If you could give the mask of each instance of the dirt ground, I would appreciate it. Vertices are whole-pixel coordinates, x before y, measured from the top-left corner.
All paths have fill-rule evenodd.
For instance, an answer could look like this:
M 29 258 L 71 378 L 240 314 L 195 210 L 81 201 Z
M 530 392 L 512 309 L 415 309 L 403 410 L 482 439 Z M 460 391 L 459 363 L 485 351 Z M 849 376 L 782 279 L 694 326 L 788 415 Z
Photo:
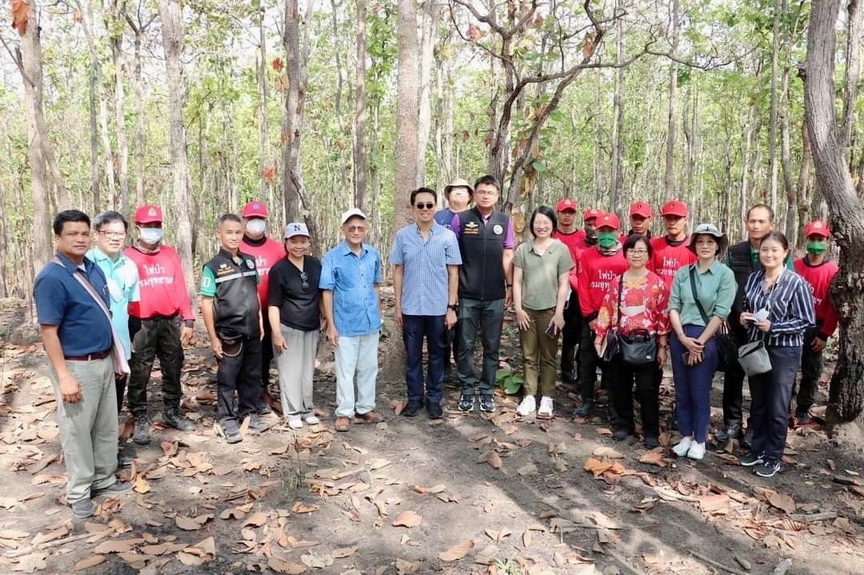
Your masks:
M 672 432 L 663 433 L 664 448 L 648 453 L 639 442 L 617 443 L 603 418 L 577 422 L 570 417 L 575 403 L 568 389 L 559 388 L 555 420 L 518 419 L 514 411 L 519 398 L 500 396 L 498 412 L 491 418 L 455 412 L 457 390 L 450 388 L 446 419 L 406 418 L 394 414 L 404 396 L 404 383 L 392 357 L 400 342 L 382 340 L 379 408 L 388 420 L 379 425 L 353 425 L 349 433 L 334 432 L 335 384 L 325 349 L 316 381 L 315 400 L 323 423 L 297 432 L 277 428 L 229 447 L 214 431 L 214 364 L 201 336 L 188 354 L 184 372 L 185 410 L 197 422 L 196 432 L 184 433 L 159 427 L 159 371 L 154 371 L 150 397 L 156 427 L 150 446 L 131 446 L 136 465 L 122 477 L 133 482 L 134 492 L 118 499 L 101 498 L 97 516 L 79 522 L 62 503 L 65 480 L 51 390 L 40 344 L 28 344 L 29 312 L 7 302 L 0 309 L 0 484 L 6 486 L 0 493 L 0 572 L 123 574 L 128 573 L 319 573 L 352 574 L 467 573 L 532 574 L 649 573 L 858 574 L 864 569 L 864 458 L 860 449 L 836 446 L 815 423 L 789 433 L 786 471 L 771 480 L 760 479 L 737 464 L 733 455 L 712 450 L 701 463 L 678 459 L 667 448 L 677 440 Z M 512 358 L 516 347 L 512 330 L 506 332 L 503 351 Z M 664 422 L 670 408 L 668 381 L 664 388 Z

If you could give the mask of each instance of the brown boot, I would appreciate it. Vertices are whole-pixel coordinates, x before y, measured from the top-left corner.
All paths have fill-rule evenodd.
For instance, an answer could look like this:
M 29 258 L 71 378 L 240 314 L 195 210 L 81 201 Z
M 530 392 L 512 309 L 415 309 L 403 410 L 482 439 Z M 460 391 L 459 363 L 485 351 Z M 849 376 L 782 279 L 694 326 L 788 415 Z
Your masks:
M 335 424 L 335 430 L 338 432 L 347 432 L 349 429 L 351 423 L 350 418 L 341 416 L 337 418 Z
M 373 410 L 363 414 L 357 414 L 356 417 L 360 420 L 365 423 L 378 423 L 384 421 L 383 415 Z

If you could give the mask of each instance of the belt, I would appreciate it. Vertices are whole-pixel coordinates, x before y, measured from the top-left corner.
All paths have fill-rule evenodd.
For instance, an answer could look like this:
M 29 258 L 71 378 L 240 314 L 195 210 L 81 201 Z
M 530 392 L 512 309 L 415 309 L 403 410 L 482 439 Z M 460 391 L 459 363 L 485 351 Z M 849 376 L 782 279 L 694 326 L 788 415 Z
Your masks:
M 153 320 L 172 320 L 180 315 L 179 311 L 171 315 L 153 314 L 152 316 L 145 318 L 138 318 L 142 321 Z
M 110 348 L 104 351 L 81 356 L 64 356 L 64 359 L 68 361 L 85 361 L 98 360 L 103 359 L 110 356 L 114 348 Z

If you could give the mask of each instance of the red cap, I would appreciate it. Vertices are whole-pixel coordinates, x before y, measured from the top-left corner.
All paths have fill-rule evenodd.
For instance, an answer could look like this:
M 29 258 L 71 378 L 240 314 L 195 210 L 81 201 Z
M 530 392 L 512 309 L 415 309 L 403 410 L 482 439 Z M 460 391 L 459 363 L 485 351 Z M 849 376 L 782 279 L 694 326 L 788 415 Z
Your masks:
M 687 207 L 683 202 L 676 200 L 670 200 L 663 205 L 661 209 L 661 213 L 663 216 L 667 216 L 689 217 L 689 211 Z
M 806 237 L 813 235 L 817 235 L 821 236 L 825 238 L 830 238 L 831 236 L 830 230 L 827 223 L 821 220 L 817 220 L 812 222 L 806 227 L 805 236 Z
M 586 221 L 600 217 L 604 213 L 597 209 L 588 209 L 583 212 L 583 221 Z
M 568 198 L 560 200 L 557 204 L 556 209 L 557 212 L 563 212 L 569 210 L 575 212 L 577 211 L 577 206 L 576 202 Z
M 645 202 L 640 201 L 633 203 L 630 207 L 629 215 L 632 216 L 637 215 L 647 219 L 652 217 L 653 211 L 651 205 Z
M 268 218 L 268 211 L 266 205 L 262 202 L 254 200 L 247 203 L 244 207 L 241 214 L 243 218 Z
M 163 213 L 160 207 L 153 205 L 143 205 L 136 210 L 134 217 L 134 222 L 139 224 L 156 223 L 163 223 Z
M 619 230 L 621 226 L 620 220 L 616 214 L 609 212 L 600 215 L 597 220 L 596 225 L 598 229 L 602 227 L 610 227 L 615 230 Z

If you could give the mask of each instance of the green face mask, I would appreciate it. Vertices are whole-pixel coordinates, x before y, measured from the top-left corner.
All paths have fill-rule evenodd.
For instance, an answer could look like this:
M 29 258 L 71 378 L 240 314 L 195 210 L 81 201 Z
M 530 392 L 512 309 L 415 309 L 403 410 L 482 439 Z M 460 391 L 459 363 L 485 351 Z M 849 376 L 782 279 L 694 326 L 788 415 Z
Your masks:
M 819 242 L 808 242 L 805 247 L 808 254 L 812 255 L 817 256 L 824 254 L 828 249 L 827 243 Z
M 617 242 L 617 234 L 614 232 L 599 232 L 597 238 L 598 236 L 598 246 L 605 248 L 610 248 L 614 246 Z

